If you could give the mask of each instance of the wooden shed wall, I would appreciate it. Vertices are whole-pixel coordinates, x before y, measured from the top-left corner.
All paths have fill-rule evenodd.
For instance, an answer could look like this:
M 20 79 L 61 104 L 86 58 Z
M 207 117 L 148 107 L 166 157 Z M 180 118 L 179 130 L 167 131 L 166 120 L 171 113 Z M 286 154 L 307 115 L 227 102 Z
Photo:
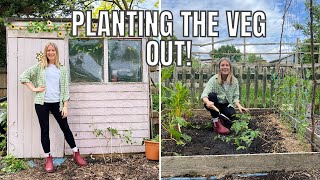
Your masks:
M 83 154 L 95 154 L 119 152 L 119 153 L 138 152 L 143 152 L 145 147 L 141 145 L 143 138 L 148 137 L 150 133 L 149 126 L 149 90 L 148 67 L 145 60 L 144 52 L 142 53 L 143 78 L 143 82 L 134 83 L 114 82 L 89 84 L 83 83 L 70 83 L 70 96 L 68 121 L 75 138 L 77 145 Z M 31 33 L 21 30 L 14 30 L 7 28 L 8 77 L 8 152 L 18 157 L 43 157 L 43 152 L 40 140 L 40 130 L 38 120 L 34 109 L 33 98 L 34 94 L 19 82 L 19 77 L 23 71 L 37 62 L 35 58 L 36 53 L 42 51 L 45 45 L 49 42 L 56 42 L 60 51 L 60 60 L 64 60 L 65 65 L 68 66 L 68 39 L 57 38 L 56 34 L 50 33 Z M 54 156 L 61 156 L 64 154 L 72 154 L 69 146 L 64 140 L 62 133 L 53 117 L 50 117 L 50 130 L 51 150 Z M 134 144 L 128 144 L 117 137 L 112 139 L 110 134 L 106 129 L 109 127 L 119 130 L 119 134 L 123 134 L 127 130 L 132 132 L 131 140 Z M 94 135 L 94 129 L 99 129 L 104 133 L 105 137 Z M 17 22 L 16 25 L 21 26 L 26 23 Z M 145 40 L 143 40 L 142 52 L 144 48 Z M 107 62 L 107 55 L 104 60 Z

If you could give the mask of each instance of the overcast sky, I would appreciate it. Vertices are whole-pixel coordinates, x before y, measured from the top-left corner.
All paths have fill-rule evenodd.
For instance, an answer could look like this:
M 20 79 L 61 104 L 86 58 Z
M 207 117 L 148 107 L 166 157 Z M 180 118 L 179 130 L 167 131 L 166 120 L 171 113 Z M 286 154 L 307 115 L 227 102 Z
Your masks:
M 182 37 L 182 17 L 180 17 L 180 10 L 219 10 L 219 26 L 217 29 L 219 32 L 219 37 L 214 39 L 216 41 L 228 39 L 228 34 L 225 15 L 225 10 L 246 10 L 255 11 L 259 10 L 264 11 L 267 17 L 267 25 L 266 30 L 267 34 L 267 38 L 246 38 L 247 43 L 253 42 L 251 43 L 257 42 L 261 43 L 266 42 L 279 42 L 280 40 L 281 28 L 283 12 L 284 12 L 285 1 L 279 0 L 234 0 L 230 1 L 216 0 L 161 0 L 161 10 L 170 10 L 174 16 L 174 34 L 180 39 L 189 39 Z M 283 38 L 283 42 L 296 42 L 296 38 L 304 39 L 302 32 L 297 31 L 293 28 L 292 24 L 296 22 L 300 23 L 304 22 L 306 17 L 310 13 L 305 10 L 304 0 L 293 0 L 287 15 L 287 19 L 285 22 Z M 246 52 L 279 52 L 279 45 L 277 46 L 246 46 Z M 195 37 L 197 38 L 192 38 L 193 44 L 206 43 L 210 43 L 212 38 Z M 238 38 L 235 40 L 215 45 L 216 48 L 222 45 L 231 45 L 235 43 L 243 43 L 243 38 Z M 212 49 L 210 45 L 205 47 L 199 48 L 194 47 L 192 51 L 199 51 L 208 52 Z M 278 57 L 280 55 L 263 55 L 263 57 L 269 61 Z M 289 51 L 293 48 L 290 46 L 283 46 L 281 51 Z M 243 52 L 243 46 L 238 46 L 241 52 Z M 320 0 L 317 0 L 318 4 Z M 210 57 L 208 56 L 204 58 Z

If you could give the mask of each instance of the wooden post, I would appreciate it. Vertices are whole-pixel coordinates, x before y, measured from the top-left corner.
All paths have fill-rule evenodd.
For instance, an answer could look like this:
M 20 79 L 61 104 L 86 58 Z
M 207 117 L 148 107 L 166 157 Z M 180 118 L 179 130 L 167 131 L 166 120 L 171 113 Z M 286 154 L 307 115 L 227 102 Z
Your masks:
M 243 55 L 244 53 L 244 60 L 243 58 L 244 62 L 247 62 L 246 57 L 246 38 L 244 36 L 244 46 L 243 44 L 244 51 Z
M 186 84 L 186 67 L 183 67 L 182 70 L 182 83 L 185 84 Z
M 201 96 L 201 92 L 202 93 L 204 88 L 203 85 L 203 68 L 200 67 L 199 78 L 199 100 Z M 199 101 L 199 107 L 203 106 L 202 105 L 202 101 Z
M 262 88 L 263 86 L 262 95 L 262 103 L 263 107 L 266 107 L 266 82 L 267 76 L 266 71 L 266 67 L 264 67 L 263 70 L 263 81 Z
M 214 37 L 212 37 L 212 55 L 211 53 L 212 63 L 214 60 Z
M 242 64 L 239 68 L 239 80 L 238 78 L 239 86 L 239 92 L 240 90 L 239 95 L 239 100 L 241 103 L 242 97 L 242 90 L 243 78 L 242 80 L 243 76 L 242 78 L 243 74 L 243 68 Z
M 276 67 L 272 68 L 272 71 L 270 68 L 271 72 L 271 80 L 270 78 L 271 82 L 270 95 L 270 104 L 272 107 L 273 103 L 272 100 L 273 100 L 274 86 L 274 81 L 275 75 L 274 77 L 275 73 L 275 68 Z
M 195 103 L 195 71 L 193 67 L 191 68 L 190 81 L 191 85 L 190 86 L 191 97 L 191 101 L 194 105 Z
M 250 75 L 251 75 L 250 71 L 250 67 L 247 67 L 247 71 L 246 84 L 246 107 L 249 108 L 250 106 Z
M 258 66 L 255 66 L 255 70 L 254 81 L 254 107 L 257 108 L 258 100 L 257 98 L 258 94 Z
M 298 59 L 299 45 L 299 38 L 297 38 L 296 41 L 296 46 L 295 59 L 295 64 L 298 64 L 298 61 L 299 57 Z

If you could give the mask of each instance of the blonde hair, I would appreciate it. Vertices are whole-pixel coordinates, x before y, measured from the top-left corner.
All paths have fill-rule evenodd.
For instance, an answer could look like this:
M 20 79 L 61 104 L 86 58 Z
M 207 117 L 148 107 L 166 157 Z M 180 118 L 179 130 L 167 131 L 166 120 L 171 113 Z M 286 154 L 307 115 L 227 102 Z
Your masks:
M 231 62 L 228 58 L 224 57 L 223 57 L 219 60 L 218 65 L 219 70 L 218 73 L 218 82 L 221 86 L 223 84 L 222 75 L 220 69 L 220 65 L 222 61 L 227 61 L 229 64 L 230 69 L 230 73 L 228 75 L 226 79 L 226 81 L 228 84 L 232 84 L 235 80 L 235 78 L 233 74 L 233 67 Z
M 44 50 L 44 54 L 43 58 L 41 62 L 41 67 L 46 68 L 48 66 L 48 62 L 47 53 L 48 48 L 50 45 L 53 46 L 56 52 L 55 64 L 57 68 L 60 68 L 59 53 L 58 48 L 56 44 L 52 42 L 50 42 L 45 46 Z

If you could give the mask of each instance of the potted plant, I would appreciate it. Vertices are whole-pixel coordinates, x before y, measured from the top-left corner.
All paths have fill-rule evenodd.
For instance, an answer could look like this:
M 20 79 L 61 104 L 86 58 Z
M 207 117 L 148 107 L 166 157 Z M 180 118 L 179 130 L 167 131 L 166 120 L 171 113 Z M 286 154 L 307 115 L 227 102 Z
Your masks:
M 152 139 L 144 139 L 145 149 L 146 158 L 149 160 L 157 160 L 155 161 L 159 160 L 159 135 L 157 135 Z

